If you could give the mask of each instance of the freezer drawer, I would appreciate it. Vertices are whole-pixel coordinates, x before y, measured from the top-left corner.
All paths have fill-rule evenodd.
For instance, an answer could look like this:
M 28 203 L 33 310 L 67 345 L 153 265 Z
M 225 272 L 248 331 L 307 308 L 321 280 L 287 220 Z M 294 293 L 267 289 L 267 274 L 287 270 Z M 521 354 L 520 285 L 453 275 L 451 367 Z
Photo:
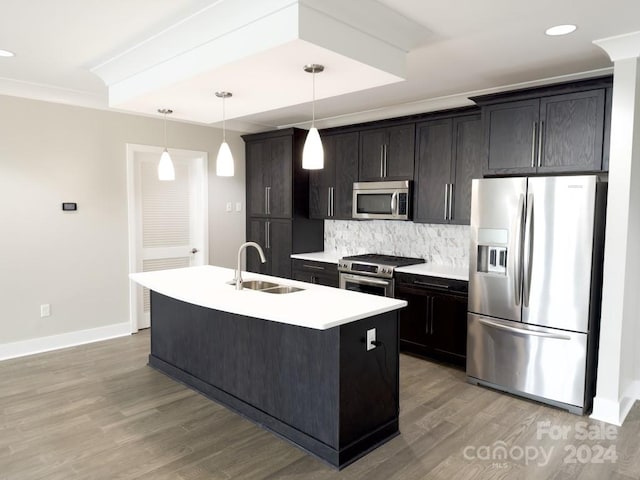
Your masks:
M 549 401 L 553 404 L 566 404 L 582 408 L 584 404 L 586 361 L 587 355 L 587 334 L 570 332 L 526 325 L 516 322 L 501 320 L 469 313 L 468 318 L 467 357 L 467 372 L 468 376 L 510 392 Z

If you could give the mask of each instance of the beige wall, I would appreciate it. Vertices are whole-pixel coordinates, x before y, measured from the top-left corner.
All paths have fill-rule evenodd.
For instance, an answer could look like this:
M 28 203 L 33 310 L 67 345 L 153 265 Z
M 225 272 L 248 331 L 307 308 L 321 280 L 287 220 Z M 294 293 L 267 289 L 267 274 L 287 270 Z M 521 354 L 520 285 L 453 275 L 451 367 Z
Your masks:
M 163 141 L 163 120 L 10 97 L 0 96 L 0 345 L 20 341 L 128 322 L 128 272 L 126 143 L 161 145 Z M 215 157 L 222 137 L 220 129 L 168 122 L 168 147 L 205 151 L 209 153 L 210 264 L 233 266 L 237 246 L 245 239 L 244 204 L 244 145 L 238 134 L 229 131 L 227 136 L 236 161 L 236 176 L 232 178 L 215 177 Z M 243 212 L 224 213 L 226 201 L 242 201 Z M 63 213 L 60 206 L 63 201 L 79 203 L 77 213 Z M 40 318 L 40 304 L 51 304 L 51 317 Z

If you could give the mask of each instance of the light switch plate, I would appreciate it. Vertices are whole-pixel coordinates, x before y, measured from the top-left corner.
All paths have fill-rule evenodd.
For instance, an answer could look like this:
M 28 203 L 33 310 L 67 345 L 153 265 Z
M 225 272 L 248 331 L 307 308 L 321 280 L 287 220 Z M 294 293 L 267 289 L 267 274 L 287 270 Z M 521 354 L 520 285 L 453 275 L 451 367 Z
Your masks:
M 232 202 L 227 202 L 226 205 L 226 212 L 232 212 Z
M 41 318 L 50 316 L 50 304 L 42 304 L 40 307 L 40 312 Z

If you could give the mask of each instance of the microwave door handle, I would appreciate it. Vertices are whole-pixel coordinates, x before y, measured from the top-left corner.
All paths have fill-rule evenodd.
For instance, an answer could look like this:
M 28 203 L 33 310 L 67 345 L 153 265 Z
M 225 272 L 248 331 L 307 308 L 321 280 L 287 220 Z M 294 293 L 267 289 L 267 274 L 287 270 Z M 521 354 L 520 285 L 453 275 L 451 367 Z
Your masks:
M 398 201 L 397 203 L 398 192 L 394 192 L 392 195 L 391 200 L 391 211 L 393 215 L 398 215 Z

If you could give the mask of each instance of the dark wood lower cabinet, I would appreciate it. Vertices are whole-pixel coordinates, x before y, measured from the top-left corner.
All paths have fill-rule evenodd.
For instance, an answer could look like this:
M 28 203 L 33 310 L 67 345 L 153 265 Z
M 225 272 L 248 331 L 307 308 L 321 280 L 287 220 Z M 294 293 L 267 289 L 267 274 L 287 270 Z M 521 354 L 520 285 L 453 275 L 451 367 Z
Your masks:
M 298 259 L 292 259 L 292 278 L 299 281 L 339 288 L 339 275 L 336 264 Z
M 251 217 L 247 221 L 247 241 L 255 241 L 262 247 L 266 257 L 266 263 L 261 263 L 257 250 L 251 248 L 247 250 L 247 271 L 286 278 L 292 278 L 292 269 L 291 254 L 296 253 L 310 252 L 322 250 L 324 226 L 322 220 L 294 219 L 294 220 Z
M 408 302 L 408 307 L 400 311 L 400 345 L 401 351 L 437 359 L 464 366 L 466 361 L 467 307 L 467 282 L 412 275 L 397 274 L 395 296 Z

